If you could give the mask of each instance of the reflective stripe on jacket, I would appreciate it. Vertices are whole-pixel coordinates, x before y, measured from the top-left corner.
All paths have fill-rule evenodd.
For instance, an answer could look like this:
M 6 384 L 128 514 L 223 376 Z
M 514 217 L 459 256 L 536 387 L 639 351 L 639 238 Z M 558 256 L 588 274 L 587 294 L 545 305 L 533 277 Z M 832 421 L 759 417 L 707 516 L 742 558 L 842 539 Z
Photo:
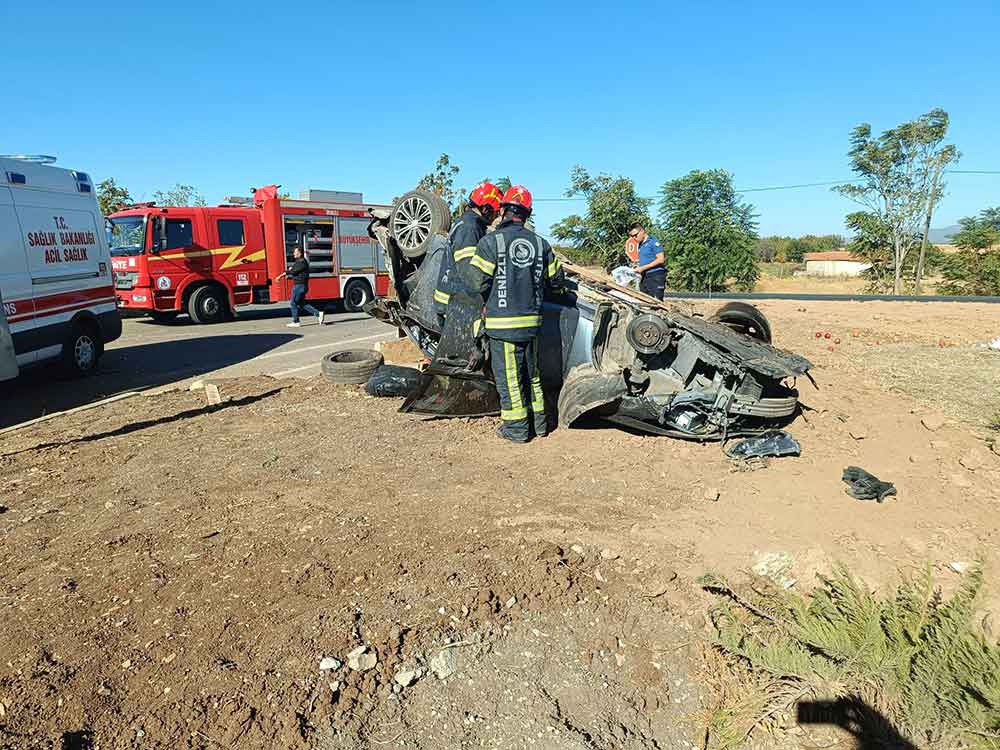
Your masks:
M 565 280 L 561 262 L 554 254 L 548 242 L 526 228 L 521 221 L 505 220 L 496 231 L 480 240 L 470 264 L 479 274 L 480 290 L 484 297 L 486 310 L 485 321 L 486 332 L 492 338 L 508 341 L 528 341 L 536 336 L 542 322 L 542 306 L 545 288 L 561 289 Z
M 438 312 L 443 313 L 452 293 L 457 290 L 456 284 L 460 284 L 465 267 L 474 255 L 477 243 L 486 233 L 486 225 L 482 217 L 471 208 L 467 208 L 459 221 L 453 226 L 449 235 L 450 252 L 446 256 L 441 265 L 437 286 L 434 293 L 434 299 L 438 306 Z

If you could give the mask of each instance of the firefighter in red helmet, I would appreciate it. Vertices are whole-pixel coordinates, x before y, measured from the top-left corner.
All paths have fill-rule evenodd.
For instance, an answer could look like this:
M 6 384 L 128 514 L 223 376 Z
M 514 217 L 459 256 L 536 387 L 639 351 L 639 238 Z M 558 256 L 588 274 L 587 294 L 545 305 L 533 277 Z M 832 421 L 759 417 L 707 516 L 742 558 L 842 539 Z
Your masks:
M 466 209 L 459 221 L 453 226 L 449 235 L 449 250 L 442 262 L 434 297 L 436 311 L 443 321 L 451 294 L 458 290 L 464 276 L 468 274 L 468 265 L 475 251 L 477 243 L 485 236 L 488 227 L 500 210 L 501 192 L 493 183 L 483 181 L 471 191 Z
M 490 358 L 496 386 L 500 396 L 502 425 L 498 431 L 500 437 L 519 443 L 547 434 L 545 407 L 538 362 L 539 337 L 542 321 L 542 307 L 545 290 L 562 291 L 564 280 L 562 266 L 548 242 L 524 226 L 531 213 L 532 201 L 530 191 L 517 184 L 504 193 L 501 203 L 501 222 L 495 231 L 480 239 L 469 264 L 478 272 L 480 289 L 485 301 L 484 330 L 489 342 Z

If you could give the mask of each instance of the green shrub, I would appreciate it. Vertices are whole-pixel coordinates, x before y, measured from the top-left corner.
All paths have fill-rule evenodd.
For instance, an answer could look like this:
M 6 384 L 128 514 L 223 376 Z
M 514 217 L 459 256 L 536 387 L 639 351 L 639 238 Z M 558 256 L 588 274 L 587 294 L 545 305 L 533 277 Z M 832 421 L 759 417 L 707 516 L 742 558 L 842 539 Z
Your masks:
M 830 577 L 821 577 L 821 585 L 809 598 L 757 581 L 745 591 L 737 590 L 719 576 L 706 575 L 698 583 L 720 597 L 711 617 L 717 634 L 713 646 L 746 687 L 741 691 L 730 689 L 710 721 L 718 747 L 731 748 L 742 744 L 756 729 L 773 727 L 776 717 L 786 716 L 798 702 L 811 699 L 839 699 L 871 709 L 859 715 L 882 724 L 866 728 L 877 737 L 889 725 L 920 748 L 997 750 L 1000 746 L 1000 647 L 988 642 L 980 627 L 973 622 L 974 602 L 982 583 L 981 566 L 967 573 L 959 590 L 947 599 L 934 587 L 929 568 L 923 575 L 902 582 L 890 596 L 875 596 L 840 566 Z

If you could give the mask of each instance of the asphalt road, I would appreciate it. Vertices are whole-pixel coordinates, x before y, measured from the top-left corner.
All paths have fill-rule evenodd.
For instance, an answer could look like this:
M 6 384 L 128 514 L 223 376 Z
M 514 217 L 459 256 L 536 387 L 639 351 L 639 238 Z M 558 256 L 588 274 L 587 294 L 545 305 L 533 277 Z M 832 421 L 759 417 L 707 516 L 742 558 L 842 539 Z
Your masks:
M 124 318 L 122 337 L 108 346 L 96 375 L 82 379 L 66 379 L 56 367 L 41 366 L 23 371 L 18 379 L 1 384 L 0 428 L 130 390 L 162 386 L 206 376 L 230 377 L 263 374 L 279 377 L 308 377 L 319 373 L 321 356 L 331 351 L 349 348 L 372 348 L 378 341 L 396 338 L 395 329 L 362 313 L 331 313 L 322 327 L 310 315 L 303 318 L 302 328 L 288 328 L 289 317 L 286 305 L 240 307 L 237 320 L 214 325 L 194 325 L 185 315 L 170 324 L 158 324 L 147 318 Z

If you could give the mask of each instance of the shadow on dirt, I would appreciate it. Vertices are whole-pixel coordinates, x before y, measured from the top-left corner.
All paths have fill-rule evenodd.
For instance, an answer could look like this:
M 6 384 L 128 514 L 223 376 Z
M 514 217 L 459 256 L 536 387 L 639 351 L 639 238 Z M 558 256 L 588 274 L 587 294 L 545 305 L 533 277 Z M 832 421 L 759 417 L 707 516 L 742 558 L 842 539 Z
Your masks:
M 24 370 L 17 379 L 3 384 L 0 428 L 7 427 L 54 412 L 76 407 L 126 391 L 160 386 L 186 378 L 208 373 L 252 359 L 301 337 L 293 334 L 216 335 L 114 348 L 107 351 L 101 361 L 98 373 L 88 378 L 74 379 L 62 375 L 58 367 L 44 366 Z
M 5 457 L 29 451 L 62 447 L 75 444 L 92 442 L 113 437 L 119 437 L 152 427 L 184 420 L 192 417 L 219 412 L 227 409 L 245 406 L 255 403 L 278 393 L 282 390 L 284 386 L 274 388 L 262 393 L 251 395 L 214 405 L 191 408 L 178 413 L 153 419 L 127 423 L 121 427 L 103 432 L 63 441 L 56 441 L 39 444 L 7 454 L 0 454 Z
M 800 725 L 832 725 L 840 727 L 855 738 L 854 750 L 917 750 L 917 746 L 907 740 L 883 714 L 858 698 L 851 696 L 832 701 L 802 701 L 797 706 L 797 720 Z

